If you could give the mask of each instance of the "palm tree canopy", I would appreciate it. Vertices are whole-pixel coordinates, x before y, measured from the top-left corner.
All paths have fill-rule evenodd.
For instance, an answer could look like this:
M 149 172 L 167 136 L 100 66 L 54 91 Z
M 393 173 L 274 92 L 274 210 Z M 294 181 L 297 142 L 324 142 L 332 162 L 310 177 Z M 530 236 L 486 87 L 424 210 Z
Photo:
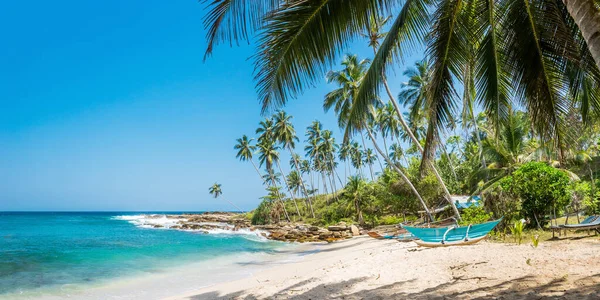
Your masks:
M 221 186 L 221 184 L 215 183 L 209 188 L 209 194 L 210 194 L 214 196 L 214 198 L 218 198 L 222 193 Z
M 273 165 L 279 158 L 279 153 L 276 146 L 273 140 L 262 139 L 257 145 L 259 156 L 259 162 L 260 166 L 265 166 L 268 171 L 272 170 Z
M 295 148 L 295 143 L 299 140 L 297 136 L 293 125 L 291 121 L 293 117 L 282 110 L 279 110 L 274 116 L 274 135 L 276 140 L 283 145 L 284 148 Z
M 239 150 L 238 151 L 236 155 L 236 158 L 238 158 L 242 161 L 250 160 L 253 158 L 253 154 L 256 149 L 256 146 L 252 145 L 251 143 L 253 139 L 249 139 L 246 135 L 243 135 L 242 138 L 236 139 L 237 143 L 234 147 L 235 150 Z

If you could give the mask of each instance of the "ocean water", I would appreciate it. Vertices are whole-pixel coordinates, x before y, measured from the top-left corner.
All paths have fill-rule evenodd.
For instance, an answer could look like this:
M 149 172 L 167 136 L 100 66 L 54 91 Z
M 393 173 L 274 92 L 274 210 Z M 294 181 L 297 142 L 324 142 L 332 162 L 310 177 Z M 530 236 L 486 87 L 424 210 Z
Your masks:
M 98 286 L 124 278 L 154 274 L 165 273 L 172 269 L 194 263 L 215 261 L 229 257 L 240 257 L 244 255 L 276 253 L 282 247 L 282 243 L 269 241 L 253 232 L 215 232 L 208 234 L 193 232 L 152 228 L 152 224 L 171 225 L 172 221 L 163 217 L 145 219 L 140 213 L 112 212 L 0 212 L 0 298 L 8 298 L 20 295 L 28 295 L 32 297 L 48 295 L 59 295 L 64 291 L 84 291 L 87 287 Z M 193 282 L 198 286 L 203 282 Z M 199 277 L 195 281 L 205 280 Z

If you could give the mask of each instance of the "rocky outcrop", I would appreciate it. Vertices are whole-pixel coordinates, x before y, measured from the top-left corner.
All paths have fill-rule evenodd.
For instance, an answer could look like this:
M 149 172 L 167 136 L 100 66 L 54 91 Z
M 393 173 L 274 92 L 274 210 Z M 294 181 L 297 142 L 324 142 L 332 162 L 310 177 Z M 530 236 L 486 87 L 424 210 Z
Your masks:
M 320 242 L 324 241 L 329 242 L 350 238 L 359 235 L 360 231 L 358 227 L 354 225 L 349 226 L 344 222 L 324 228 L 308 224 L 284 222 L 276 224 L 260 225 L 251 226 L 250 221 L 241 215 L 236 213 L 222 212 L 209 212 L 211 213 L 174 215 L 167 215 L 166 218 L 173 220 L 174 225 L 164 226 L 166 228 L 181 230 L 198 231 L 206 233 L 216 230 L 220 230 L 237 231 L 242 230 L 257 231 L 257 235 L 273 240 L 289 242 Z M 156 225 L 153 227 L 158 228 L 164 227 L 161 225 Z M 157 216 L 154 218 L 163 218 L 166 216 Z
M 347 226 L 344 224 L 340 224 L 328 227 L 327 229 L 316 226 L 306 224 L 284 223 L 279 224 L 261 225 L 253 226 L 253 229 L 268 231 L 267 238 L 274 240 L 293 242 L 320 242 L 324 241 L 329 242 L 350 238 L 354 236 L 353 232 L 351 230 L 352 226 Z M 359 229 L 355 226 L 354 226 L 357 230 Z

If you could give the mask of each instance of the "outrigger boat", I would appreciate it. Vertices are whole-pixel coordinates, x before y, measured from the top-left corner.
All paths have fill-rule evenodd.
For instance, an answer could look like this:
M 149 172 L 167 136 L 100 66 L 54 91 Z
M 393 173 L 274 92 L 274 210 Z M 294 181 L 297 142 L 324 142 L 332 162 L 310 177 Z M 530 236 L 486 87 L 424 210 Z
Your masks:
M 414 242 L 421 246 L 430 247 L 441 247 L 467 245 L 474 244 L 486 238 L 489 233 L 502 219 L 479 224 L 464 226 L 454 226 L 435 228 L 427 228 L 407 226 L 401 226 L 417 238 Z

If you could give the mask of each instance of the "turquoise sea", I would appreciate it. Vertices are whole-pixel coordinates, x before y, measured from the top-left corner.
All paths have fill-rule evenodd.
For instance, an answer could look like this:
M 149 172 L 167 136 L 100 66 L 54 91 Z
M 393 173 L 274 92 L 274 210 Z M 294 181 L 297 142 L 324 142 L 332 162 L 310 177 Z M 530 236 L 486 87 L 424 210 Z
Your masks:
M 188 264 L 214 260 L 223 257 L 234 257 L 256 253 L 275 253 L 282 243 L 268 241 L 255 234 L 234 234 L 225 232 L 210 234 L 163 229 L 146 228 L 140 224 L 141 212 L 0 212 L 0 298 L 22 294 L 29 295 L 44 295 L 48 293 L 56 295 L 67 287 L 72 290 L 84 290 L 86 286 L 93 286 L 105 282 L 147 274 L 166 272 L 172 268 Z M 150 214 L 163 214 L 157 211 Z

